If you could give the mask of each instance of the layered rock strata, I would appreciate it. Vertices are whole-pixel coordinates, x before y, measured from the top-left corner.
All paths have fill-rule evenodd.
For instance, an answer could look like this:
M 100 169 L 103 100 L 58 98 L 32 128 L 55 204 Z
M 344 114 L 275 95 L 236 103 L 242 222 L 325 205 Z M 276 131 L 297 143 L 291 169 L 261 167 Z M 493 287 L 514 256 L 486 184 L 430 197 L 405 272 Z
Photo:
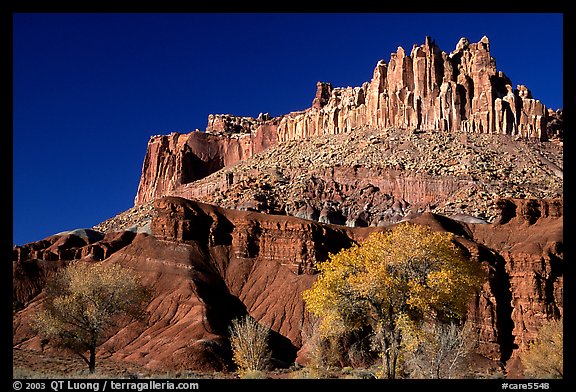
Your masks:
M 413 213 L 425 210 L 462 219 L 473 218 L 493 223 L 499 211 L 494 201 L 499 197 L 532 198 L 536 199 L 562 196 L 562 148 L 553 143 L 516 140 L 507 135 L 470 134 L 465 132 L 441 133 L 431 131 L 407 132 L 391 129 L 383 130 L 357 129 L 350 133 L 319 136 L 304 140 L 283 142 L 251 158 L 224 169 L 205 178 L 179 187 L 170 194 L 231 208 L 302 217 L 316 221 L 353 226 L 381 226 L 404 219 Z
M 145 321 L 122 326 L 100 349 L 99 354 L 121 361 L 129 361 L 154 369 L 175 370 L 179 369 L 214 370 L 229 369 L 232 363 L 227 331 L 232 319 L 247 313 L 272 331 L 271 342 L 276 363 L 285 366 L 306 359 L 300 351 L 306 344 L 311 325 L 301 295 L 316 279 L 315 266 L 336 252 L 364 239 L 372 232 L 383 228 L 350 228 L 319 223 L 296 218 L 225 209 L 176 197 L 158 199 L 154 204 L 155 213 L 151 223 L 151 235 L 143 233 L 129 235 L 103 262 L 119 263 L 141 275 L 143 283 L 153 288 L 154 297 L 148 308 L 149 316 Z M 472 304 L 469 313 L 479 341 L 478 353 L 494 361 L 507 362 L 534 339 L 543 320 L 561 316 L 563 311 L 562 289 L 563 277 L 562 200 L 517 200 L 505 199 L 498 202 L 502 212 L 499 220 L 492 225 L 465 223 L 430 213 L 419 214 L 412 219 L 413 223 L 426 225 L 435 230 L 454 232 L 456 240 L 467 250 L 471 262 L 479 262 L 489 271 L 488 279 Z M 69 253 L 76 259 L 94 263 L 95 258 L 73 249 L 82 249 L 88 243 L 62 235 L 35 244 L 36 253 L 14 251 L 14 297 L 19 299 L 21 309 L 14 314 L 14 347 L 30 350 L 52 350 L 29 328 L 29 320 L 42 303 L 45 277 L 66 264 Z M 57 242 L 61 248 L 61 259 L 52 261 L 44 259 Z
M 427 36 L 424 45 L 414 45 L 409 54 L 400 46 L 387 63 L 382 59 L 376 64 L 371 81 L 359 87 L 334 88 L 330 83 L 318 82 L 316 93 L 310 108 L 272 118 L 267 114 L 261 114 L 257 118 L 226 115 L 209 115 L 206 133 L 197 131 L 184 135 L 155 136 L 150 139 L 135 204 L 141 204 L 162 196 L 182 185 L 196 180 L 225 167 L 252 156 L 281 141 L 296 140 L 319 135 L 344 133 L 360 127 L 385 128 L 391 127 L 410 130 L 452 131 L 492 134 L 506 134 L 518 137 L 542 140 L 559 135 L 557 115 L 550 113 L 543 103 L 533 98 L 527 86 L 517 85 L 515 89 L 510 79 L 502 72 L 497 70 L 495 60 L 491 57 L 489 39 L 485 37 L 475 44 L 463 37 L 451 53 L 444 52 Z M 548 126 L 549 121 L 556 121 L 556 125 Z

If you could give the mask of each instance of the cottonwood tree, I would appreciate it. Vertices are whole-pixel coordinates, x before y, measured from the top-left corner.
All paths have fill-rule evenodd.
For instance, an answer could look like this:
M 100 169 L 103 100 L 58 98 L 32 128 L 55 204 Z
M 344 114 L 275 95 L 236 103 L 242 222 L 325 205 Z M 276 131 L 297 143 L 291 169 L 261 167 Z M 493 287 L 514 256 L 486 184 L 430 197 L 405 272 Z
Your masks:
M 131 270 L 122 267 L 118 264 L 103 262 L 90 263 L 86 262 L 75 262 L 62 269 L 46 287 L 46 298 L 43 308 L 34 317 L 32 325 L 40 334 L 79 355 L 87 364 L 91 373 L 95 372 L 96 362 L 96 348 L 108 338 L 112 328 L 121 320 L 125 322 L 143 317 L 145 308 L 150 298 L 150 291 L 140 283 L 138 276 Z
M 425 226 L 406 223 L 401 223 L 391 230 L 371 234 L 366 241 L 330 255 L 328 260 L 318 266 L 320 273 L 312 288 L 304 292 L 303 296 L 308 310 L 321 318 L 320 332 L 325 336 L 336 335 L 369 327 L 373 332 L 373 347 L 381 355 L 383 375 L 388 378 L 396 378 L 402 354 L 416 349 L 418 340 L 414 338 L 425 321 L 432 320 L 445 323 L 463 319 L 467 311 L 470 301 L 485 280 L 485 273 L 478 262 L 467 259 L 455 242 L 451 233 L 435 232 Z

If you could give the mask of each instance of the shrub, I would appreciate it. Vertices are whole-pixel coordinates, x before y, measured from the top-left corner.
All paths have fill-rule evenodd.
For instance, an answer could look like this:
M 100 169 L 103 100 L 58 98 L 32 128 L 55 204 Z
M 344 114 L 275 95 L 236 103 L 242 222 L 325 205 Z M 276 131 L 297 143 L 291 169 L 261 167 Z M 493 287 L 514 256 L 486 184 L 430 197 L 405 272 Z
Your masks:
M 230 329 L 231 339 L 230 337 L 233 354 L 233 360 L 238 367 L 240 373 L 259 371 L 266 370 L 270 364 L 271 354 L 268 344 L 269 329 L 260 325 L 251 316 L 246 316 L 242 318 L 233 320 Z
M 410 377 L 419 378 L 443 379 L 458 378 L 462 378 L 467 374 L 466 361 L 468 356 L 474 348 L 477 342 L 472 331 L 472 326 L 468 323 L 461 325 L 454 323 L 444 323 L 433 322 L 425 324 L 419 334 L 419 341 L 415 350 L 409 354 L 409 363 L 415 368 Z
M 532 378 L 541 378 L 545 379 L 552 378 L 563 378 L 563 324 L 561 319 L 557 320 L 550 320 L 543 323 L 538 336 L 525 352 L 520 355 L 521 362 L 524 367 L 525 376 Z

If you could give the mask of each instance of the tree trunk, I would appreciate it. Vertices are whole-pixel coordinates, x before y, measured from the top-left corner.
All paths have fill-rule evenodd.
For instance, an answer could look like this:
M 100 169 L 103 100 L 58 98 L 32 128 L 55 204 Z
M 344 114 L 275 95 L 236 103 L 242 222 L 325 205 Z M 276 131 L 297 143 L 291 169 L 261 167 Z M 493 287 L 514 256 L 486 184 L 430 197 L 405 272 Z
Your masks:
M 95 372 L 96 358 L 96 347 L 94 346 L 90 347 L 90 348 L 89 367 L 89 371 L 91 374 Z

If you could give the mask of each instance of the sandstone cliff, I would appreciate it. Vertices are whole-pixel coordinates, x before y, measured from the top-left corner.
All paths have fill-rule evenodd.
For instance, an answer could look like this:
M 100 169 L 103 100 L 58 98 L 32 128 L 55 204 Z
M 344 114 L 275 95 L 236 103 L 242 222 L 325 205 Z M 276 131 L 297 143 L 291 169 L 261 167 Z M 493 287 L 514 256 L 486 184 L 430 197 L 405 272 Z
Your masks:
M 171 133 L 170 135 L 161 135 L 150 137 L 143 165 L 142 174 L 135 200 L 136 205 L 151 201 L 160 196 L 165 195 L 179 186 L 205 177 L 227 166 L 252 156 L 277 143 L 276 134 L 269 129 L 275 125 L 261 125 L 255 133 L 236 133 L 224 136 L 196 131 L 188 134 Z M 218 125 L 211 123 L 209 129 L 218 129 Z
M 523 138 L 546 140 L 550 136 L 558 137 L 558 122 L 562 118 L 546 108 L 542 102 L 533 98 L 529 89 L 523 85 L 517 85 L 515 89 L 510 79 L 496 68 L 496 61 L 490 56 L 490 44 L 486 36 L 476 43 L 471 43 L 463 37 L 450 54 L 443 51 L 427 36 L 423 45 L 414 45 L 409 54 L 400 46 L 387 62 L 380 60 L 375 67 L 372 79 L 359 87 L 333 88 L 330 83 L 319 82 L 311 107 L 302 111 L 289 113 L 275 118 L 263 113 L 257 118 L 222 115 L 209 115 L 206 133 L 197 131 L 184 135 L 155 136 L 150 139 L 135 204 L 141 204 L 168 194 L 179 186 L 194 181 L 225 167 L 252 156 L 281 141 L 297 140 L 313 136 L 344 133 L 360 127 L 439 131 L 463 131 L 472 133 L 505 134 Z

